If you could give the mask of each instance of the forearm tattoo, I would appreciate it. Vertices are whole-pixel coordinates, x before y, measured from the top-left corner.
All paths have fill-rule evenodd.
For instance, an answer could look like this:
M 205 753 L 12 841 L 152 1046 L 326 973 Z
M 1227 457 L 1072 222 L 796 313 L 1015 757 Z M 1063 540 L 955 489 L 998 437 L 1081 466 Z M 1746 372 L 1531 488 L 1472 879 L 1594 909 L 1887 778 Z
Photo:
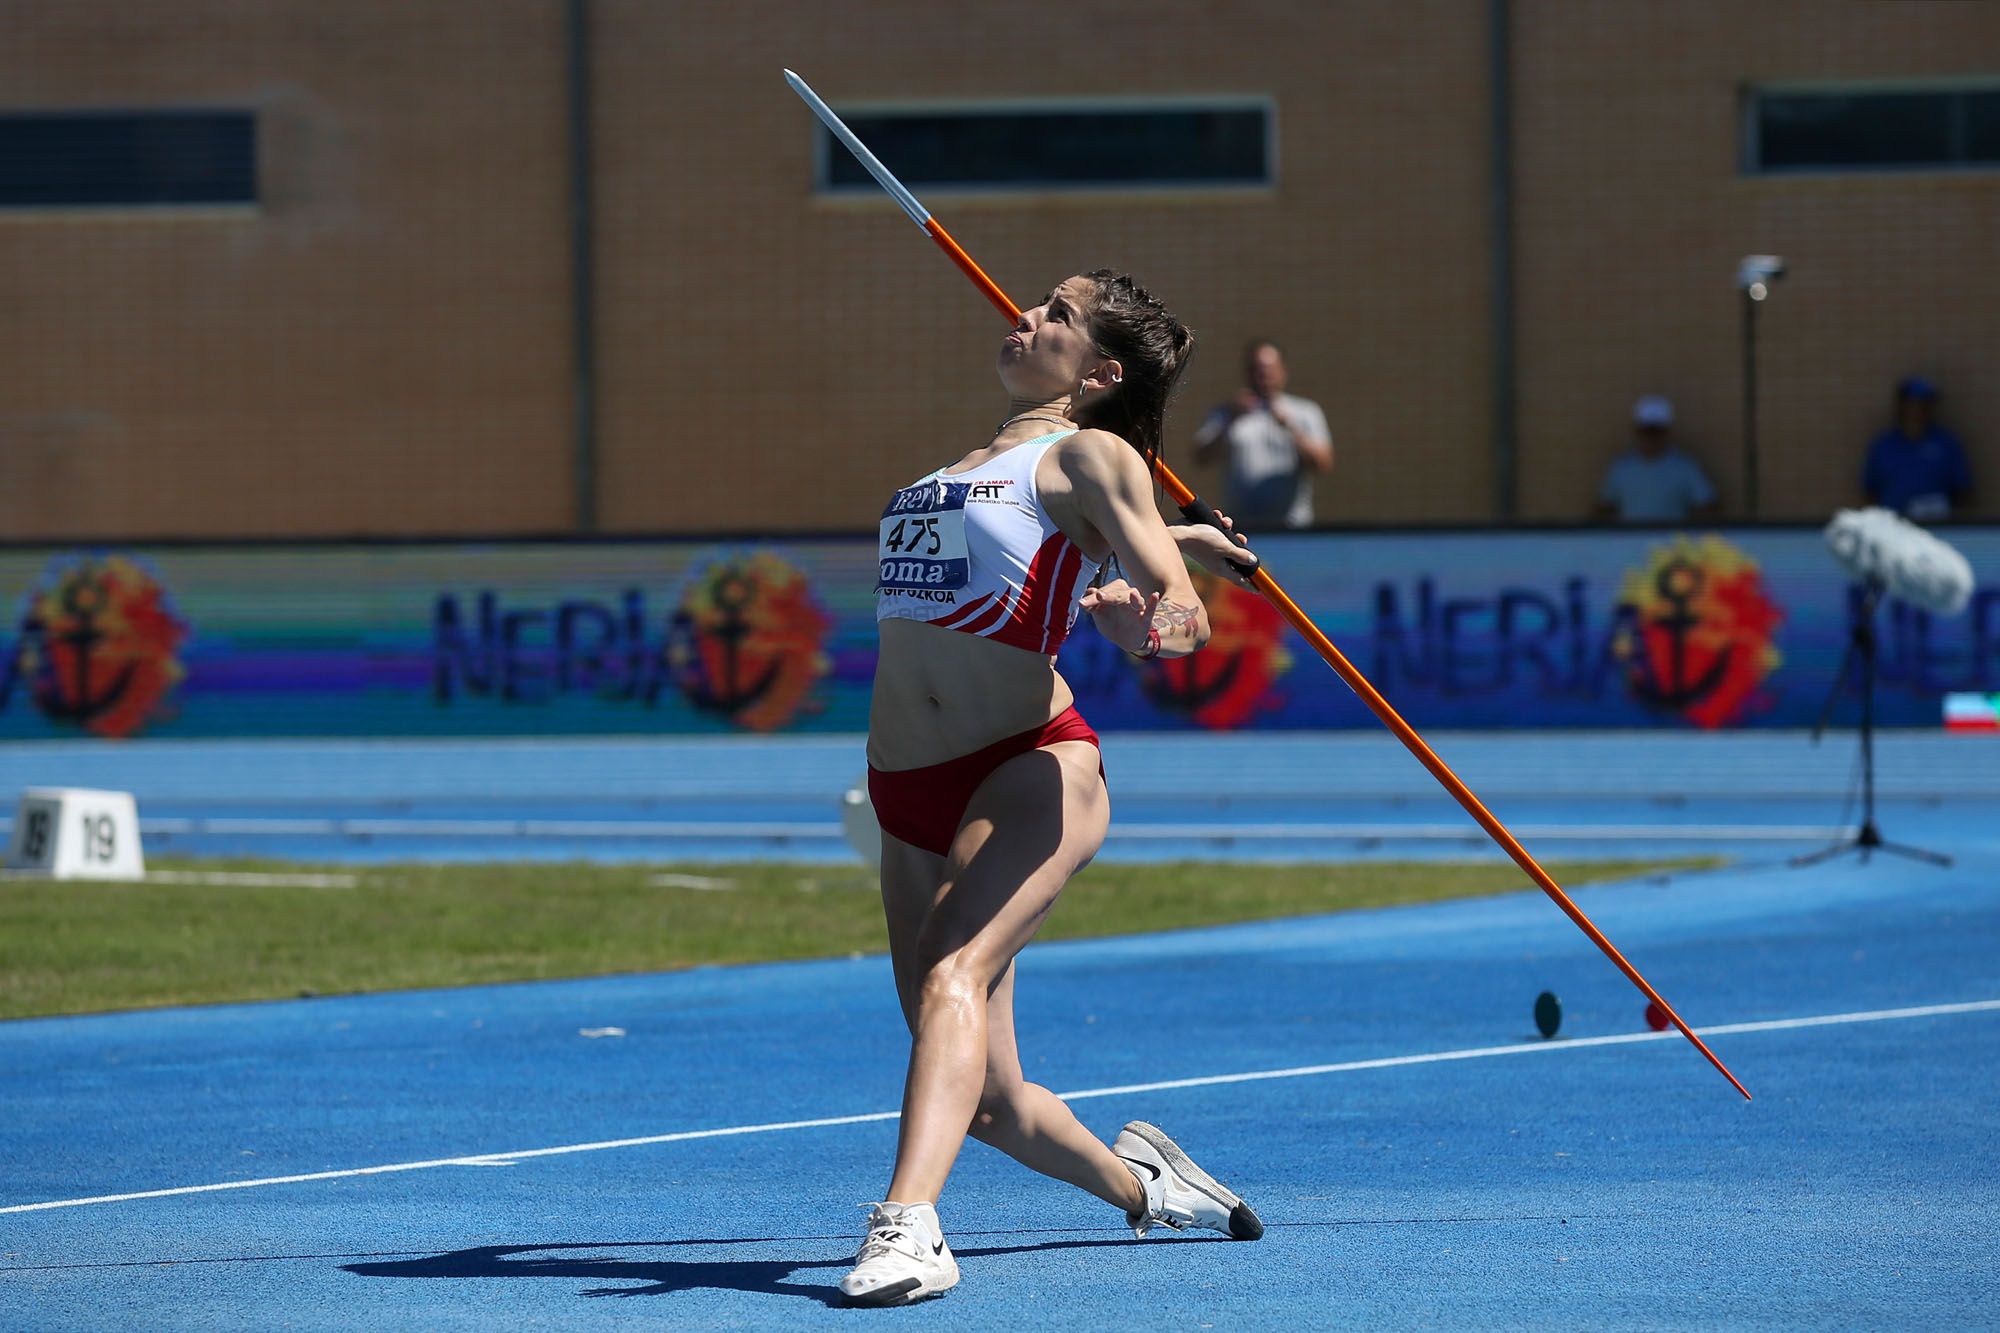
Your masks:
M 1184 606 L 1163 598 L 1157 605 L 1152 615 L 1151 626 L 1163 635 L 1183 630 L 1193 633 L 1200 613 L 1200 606 Z

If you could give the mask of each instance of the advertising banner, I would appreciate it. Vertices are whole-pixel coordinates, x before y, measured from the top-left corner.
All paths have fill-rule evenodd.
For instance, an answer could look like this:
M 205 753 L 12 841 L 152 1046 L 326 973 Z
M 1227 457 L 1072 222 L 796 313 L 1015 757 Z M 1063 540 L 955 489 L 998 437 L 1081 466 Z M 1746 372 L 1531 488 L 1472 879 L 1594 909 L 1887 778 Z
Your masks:
M 197 737 L 849 732 L 865 730 L 874 660 L 875 542 L 859 538 L 810 540 L 164 547 L 0 550 L 0 739 Z M 1835 687 L 1862 603 L 1812 528 L 1682 531 L 1620 529 L 1286 534 L 1256 545 L 1293 598 L 1411 722 L 1422 728 L 1811 726 Z M 1209 648 L 1191 658 L 1138 663 L 1079 623 L 1058 658 L 1087 718 L 1104 729 L 1304 729 L 1377 725 L 1335 675 L 1256 595 L 1201 579 L 1214 630 Z M 1966 612 L 1946 619 L 1889 599 L 1877 615 L 1880 723 L 1940 727 L 1946 693 L 2000 693 L 2000 527 L 1942 532 L 1971 562 L 1979 585 Z

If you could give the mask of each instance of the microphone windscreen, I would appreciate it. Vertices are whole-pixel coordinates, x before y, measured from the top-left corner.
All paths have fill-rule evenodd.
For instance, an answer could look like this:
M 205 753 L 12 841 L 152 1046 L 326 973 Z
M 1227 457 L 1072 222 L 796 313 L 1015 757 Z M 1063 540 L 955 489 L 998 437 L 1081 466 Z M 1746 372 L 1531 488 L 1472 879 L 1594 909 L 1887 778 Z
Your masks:
M 1962 611 L 1970 600 L 1975 581 L 1968 561 L 1955 548 L 1889 509 L 1840 510 L 1825 528 L 1825 541 L 1837 560 L 1858 581 L 1880 583 L 1890 594 L 1929 611 L 1952 616 Z

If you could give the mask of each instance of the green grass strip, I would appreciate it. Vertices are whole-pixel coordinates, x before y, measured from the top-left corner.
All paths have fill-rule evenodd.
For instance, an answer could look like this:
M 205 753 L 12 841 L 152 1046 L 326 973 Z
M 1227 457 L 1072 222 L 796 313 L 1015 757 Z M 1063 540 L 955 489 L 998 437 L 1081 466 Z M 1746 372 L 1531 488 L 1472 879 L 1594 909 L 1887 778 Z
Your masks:
M 140 885 L 10 879 L 0 882 L 0 1018 L 585 976 L 877 952 L 886 948 L 875 877 L 859 866 L 736 863 L 724 865 L 483 864 L 345 867 L 161 859 L 148 868 L 184 878 Z M 1039 939 L 1097 937 L 1485 895 L 1533 887 L 1511 864 L 1486 863 L 1095 864 L 1067 888 Z M 1551 874 L 1564 886 L 1717 864 L 1711 859 L 1664 862 L 1602 861 L 1550 864 Z M 343 887 L 270 886 L 227 879 L 255 872 L 353 878 Z

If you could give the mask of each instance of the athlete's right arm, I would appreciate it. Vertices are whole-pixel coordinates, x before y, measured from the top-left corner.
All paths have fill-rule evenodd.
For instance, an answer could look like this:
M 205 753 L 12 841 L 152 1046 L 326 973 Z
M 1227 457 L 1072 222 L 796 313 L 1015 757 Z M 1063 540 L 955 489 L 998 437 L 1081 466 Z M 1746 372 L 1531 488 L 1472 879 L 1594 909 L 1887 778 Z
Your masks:
M 1129 580 L 1119 580 L 1088 591 L 1080 602 L 1106 637 L 1131 653 L 1179 656 L 1197 651 L 1208 639 L 1209 623 L 1178 546 L 1158 514 L 1150 473 L 1135 449 L 1114 434 L 1085 430 L 1056 445 L 1058 463 L 1076 512 L 1110 544 Z

